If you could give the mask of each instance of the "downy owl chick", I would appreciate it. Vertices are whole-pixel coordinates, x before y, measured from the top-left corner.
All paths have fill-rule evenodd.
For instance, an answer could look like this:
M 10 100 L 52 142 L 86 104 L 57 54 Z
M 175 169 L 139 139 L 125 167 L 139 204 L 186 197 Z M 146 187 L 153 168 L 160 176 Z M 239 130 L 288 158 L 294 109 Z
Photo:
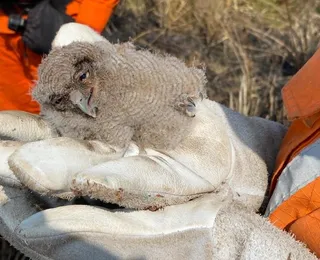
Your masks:
M 188 133 L 192 127 L 195 106 L 192 100 L 205 96 L 205 89 L 206 79 L 203 70 L 192 67 L 190 68 L 177 58 L 153 53 L 145 50 L 136 50 L 132 44 L 128 43 L 114 45 L 106 41 L 92 43 L 77 42 L 61 47 L 56 47 L 43 59 L 38 71 L 38 81 L 32 93 L 33 98 L 41 104 L 41 114 L 57 131 L 60 135 L 69 137 L 104 141 L 112 145 L 123 148 L 132 140 L 137 142 L 141 146 L 146 148 L 169 149 L 174 148 Z

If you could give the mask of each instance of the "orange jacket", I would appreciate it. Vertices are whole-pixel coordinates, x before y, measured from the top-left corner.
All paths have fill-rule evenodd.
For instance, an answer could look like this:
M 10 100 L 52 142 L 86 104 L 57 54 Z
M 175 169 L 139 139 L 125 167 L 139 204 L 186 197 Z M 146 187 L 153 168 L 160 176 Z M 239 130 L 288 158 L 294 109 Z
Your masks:
M 278 227 L 294 234 L 298 240 L 303 241 L 320 258 L 320 168 L 312 172 L 312 167 L 308 168 L 313 160 L 319 161 L 318 157 L 307 155 L 316 144 L 319 148 L 320 136 L 320 75 L 319 71 L 320 65 L 320 48 L 314 55 L 292 79 L 288 83 L 283 89 L 282 93 L 284 104 L 288 114 L 288 118 L 293 121 L 283 141 L 277 158 L 276 167 L 272 178 L 270 192 L 273 194 L 268 206 L 276 199 L 282 202 L 280 204 L 274 203 L 275 207 L 267 214 L 271 222 Z M 288 198 L 281 200 L 278 188 L 282 185 L 293 185 L 294 189 Z M 310 174 L 311 178 L 306 176 L 306 171 Z M 280 184 L 281 175 L 285 177 Z M 304 158 L 302 154 L 306 154 Z
M 67 5 L 66 13 L 74 18 L 76 22 L 87 25 L 91 27 L 100 33 L 102 32 L 110 18 L 114 9 L 120 1 L 118 0 L 75 0 Z
M 24 46 L 20 35 L 8 29 L 8 17 L 0 9 L 0 110 L 21 110 L 33 113 L 39 113 L 39 105 L 31 99 L 30 91 L 37 77 L 37 68 L 41 60 L 41 56 L 34 53 Z M 119 0 L 72 0 L 66 7 L 66 13 L 74 18 L 76 22 L 88 25 L 100 33 L 102 32 L 108 21 L 115 7 L 119 2 Z

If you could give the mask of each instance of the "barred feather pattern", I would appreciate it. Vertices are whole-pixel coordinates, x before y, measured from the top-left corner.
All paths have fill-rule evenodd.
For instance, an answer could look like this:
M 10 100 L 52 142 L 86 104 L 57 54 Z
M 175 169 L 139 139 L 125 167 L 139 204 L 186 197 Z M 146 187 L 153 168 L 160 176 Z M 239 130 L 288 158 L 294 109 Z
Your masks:
M 55 48 L 43 59 L 38 71 L 39 79 L 32 93 L 34 99 L 41 104 L 41 115 L 63 136 L 85 139 L 95 139 L 104 141 L 116 146 L 125 147 L 132 139 L 145 148 L 170 149 L 176 146 L 194 126 L 192 117 L 188 116 L 180 110 L 178 104 L 184 101 L 186 96 L 196 100 L 206 96 L 205 86 L 207 81 L 203 69 L 188 66 L 182 61 L 174 57 L 151 52 L 147 50 L 136 50 L 132 43 L 112 44 L 107 41 L 93 43 L 75 42 L 63 47 Z M 72 104 L 69 97 L 71 91 L 76 89 L 85 94 L 92 87 L 94 87 L 94 98 L 98 111 L 96 118 L 89 117 Z M 79 81 L 76 76 L 85 69 L 89 71 L 90 75 L 84 84 Z

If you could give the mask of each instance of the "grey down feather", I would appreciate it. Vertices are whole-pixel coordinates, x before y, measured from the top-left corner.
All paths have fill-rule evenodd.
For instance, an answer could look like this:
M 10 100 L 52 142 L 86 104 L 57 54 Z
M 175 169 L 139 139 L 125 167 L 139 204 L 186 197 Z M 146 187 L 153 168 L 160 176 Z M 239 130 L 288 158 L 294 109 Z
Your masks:
M 161 149 L 172 149 L 192 130 L 195 105 L 193 100 L 204 97 L 206 80 L 204 70 L 193 67 L 187 67 L 185 63 L 174 57 L 152 53 L 146 50 L 138 50 L 130 43 L 116 44 L 114 45 L 107 41 L 94 42 L 96 43 L 77 42 L 61 47 L 56 47 L 43 59 L 38 71 L 39 79 L 32 93 L 33 98 L 41 104 L 41 116 L 62 136 L 82 139 L 101 140 L 118 147 L 126 147 L 131 140 L 136 141 L 140 146 Z M 75 91 L 82 97 L 87 97 L 84 106 L 90 106 L 91 112 L 85 113 L 72 101 L 72 96 Z

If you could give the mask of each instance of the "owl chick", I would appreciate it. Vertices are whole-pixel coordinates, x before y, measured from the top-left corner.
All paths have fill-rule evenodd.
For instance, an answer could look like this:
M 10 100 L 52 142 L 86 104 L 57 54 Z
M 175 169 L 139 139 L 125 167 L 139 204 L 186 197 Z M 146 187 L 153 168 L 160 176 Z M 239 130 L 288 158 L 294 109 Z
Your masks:
M 132 139 L 144 148 L 173 149 L 188 133 L 192 129 L 195 103 L 192 101 L 205 95 L 206 78 L 203 70 L 187 66 L 177 58 L 153 53 L 146 50 L 136 50 L 132 43 L 117 44 L 113 45 L 106 40 L 93 43 L 83 42 L 75 42 L 62 47 L 55 47 L 42 61 L 38 70 L 38 80 L 31 96 L 41 105 L 41 114 L 60 135 L 87 140 L 100 140 L 124 149 Z

